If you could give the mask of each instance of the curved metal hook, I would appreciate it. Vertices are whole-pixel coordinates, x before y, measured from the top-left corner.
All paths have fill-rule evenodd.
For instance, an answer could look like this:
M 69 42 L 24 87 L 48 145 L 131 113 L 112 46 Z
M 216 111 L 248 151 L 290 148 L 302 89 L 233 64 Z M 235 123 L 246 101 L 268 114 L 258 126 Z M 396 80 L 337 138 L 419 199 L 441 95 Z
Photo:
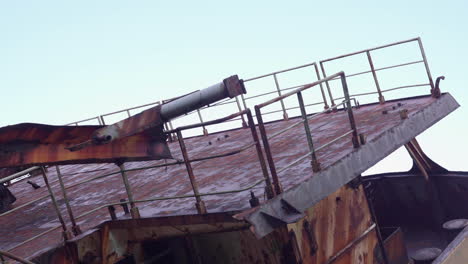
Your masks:
M 438 78 L 437 76 L 435 87 L 434 89 L 431 89 L 431 95 L 436 98 L 439 98 L 441 94 L 441 91 L 439 86 L 440 82 L 440 81 L 445 79 L 445 76 L 439 76 Z

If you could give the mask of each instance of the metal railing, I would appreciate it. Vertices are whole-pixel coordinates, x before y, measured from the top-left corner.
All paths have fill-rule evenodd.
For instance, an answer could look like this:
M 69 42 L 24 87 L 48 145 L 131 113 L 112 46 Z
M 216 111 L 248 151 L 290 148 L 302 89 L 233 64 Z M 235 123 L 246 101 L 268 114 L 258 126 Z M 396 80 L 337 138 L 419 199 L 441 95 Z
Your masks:
M 346 78 L 344 72 L 339 72 L 316 82 L 302 86 L 302 87 L 277 97 L 261 104 L 255 105 L 255 110 L 257 121 L 265 152 L 273 182 L 274 187 L 277 194 L 282 192 L 282 188 L 278 176 L 279 173 L 294 165 L 308 157 L 311 157 L 312 162 L 311 163 L 313 171 L 316 172 L 320 171 L 320 164 L 317 159 L 316 153 L 319 149 L 314 149 L 314 145 L 309 123 L 302 94 L 303 91 L 338 77 L 341 79 L 345 99 L 343 103 L 348 113 L 348 117 L 350 124 L 351 130 L 326 144 L 320 147 L 320 149 L 352 133 L 352 141 L 355 148 L 359 147 L 359 143 L 358 134 L 353 114 Z M 274 161 L 269 140 L 302 123 L 304 125 L 305 133 L 309 149 L 309 152 L 277 171 Z M 270 136 L 267 134 L 262 116 L 261 109 L 274 103 L 280 102 L 284 99 L 296 94 L 301 112 L 301 119 L 288 127 Z M 330 108 L 335 109 L 339 106 L 338 105 L 334 105 Z M 326 112 L 332 109 L 327 109 L 322 112 Z M 317 114 L 312 116 L 313 119 Z
M 265 192 L 268 199 L 273 197 L 272 185 L 270 180 L 266 163 L 265 163 L 255 124 L 250 109 L 247 109 L 222 118 L 202 123 L 179 127 L 167 133 L 176 133 L 183 159 L 172 162 L 145 167 L 125 169 L 124 164 L 117 164 L 120 170 L 97 176 L 66 186 L 63 182 L 60 168 L 56 165 L 57 176 L 61 191 L 72 226 L 72 231 L 75 236 L 80 234 L 81 230 L 77 224 L 77 220 L 99 211 L 110 206 L 129 204 L 132 218 L 139 218 L 139 212 L 136 204 L 165 200 L 189 198 L 195 198 L 195 203 L 198 213 L 203 214 L 207 213 L 202 197 L 206 196 L 219 195 L 247 191 L 265 182 Z M 198 184 L 192 167 L 192 163 L 215 159 L 238 154 L 251 148 L 255 147 L 256 152 L 262 173 L 263 177 L 247 187 L 225 191 L 205 193 L 199 191 Z M 205 127 L 225 122 L 241 116 L 245 117 L 248 123 L 253 142 L 240 147 L 234 150 L 207 156 L 190 158 L 183 138 L 182 131 L 199 127 Z M 134 199 L 131 186 L 128 180 L 127 172 L 138 171 L 171 166 L 180 164 L 185 164 L 191 185 L 193 194 L 149 198 L 140 200 Z M 67 193 L 67 190 L 90 182 L 117 174 L 121 174 L 127 195 L 128 201 L 123 201 L 101 205 L 75 217 L 71 208 Z M 50 198 L 60 224 L 54 227 L 48 229 L 6 250 L 10 252 L 32 241 L 48 234 L 61 228 L 63 237 L 66 240 L 72 237 L 68 229 L 56 200 L 55 195 L 48 179 L 47 170 L 43 167 L 34 167 L 15 174 L 4 179 L 0 180 L 0 184 L 16 177 L 20 177 L 34 170 L 40 169 L 46 186 L 48 190 L 48 194 L 35 199 L 4 213 L 0 214 L 0 217 L 9 215 L 27 206 L 47 198 Z
M 326 59 L 319 61 L 323 77 L 327 77 L 324 65 L 325 63 L 337 60 L 356 55 L 365 54 L 367 58 L 369 65 L 370 70 L 365 71 L 346 75 L 347 78 L 361 75 L 371 73 L 373 78 L 376 90 L 375 92 L 365 93 L 351 94 L 352 97 L 364 95 L 374 94 L 378 94 L 378 99 L 381 104 L 385 103 L 385 100 L 383 94 L 385 92 L 401 89 L 415 87 L 426 86 L 430 86 L 432 91 L 434 89 L 434 85 L 421 39 L 419 37 L 392 43 L 372 48 L 350 53 L 343 55 Z M 377 72 L 390 69 L 412 65 L 420 63 L 424 63 L 425 68 L 429 84 L 417 84 L 400 86 L 382 90 L 379 82 L 377 76 Z M 422 60 L 413 61 L 381 68 L 375 68 L 374 65 L 371 54 L 372 51 L 380 50 L 386 48 L 400 45 L 404 44 L 417 41 L 422 59 Z M 331 104 L 333 107 L 335 99 L 341 99 L 343 98 L 333 98 L 333 96 L 330 88 L 329 81 L 327 81 L 326 85 Z

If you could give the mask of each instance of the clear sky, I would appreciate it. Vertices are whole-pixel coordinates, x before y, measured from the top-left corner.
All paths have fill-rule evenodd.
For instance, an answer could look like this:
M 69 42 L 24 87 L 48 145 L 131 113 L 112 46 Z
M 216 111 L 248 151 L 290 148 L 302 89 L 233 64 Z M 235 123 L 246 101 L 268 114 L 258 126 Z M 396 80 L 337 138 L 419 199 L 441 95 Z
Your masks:
M 452 170 L 468 170 L 465 152 L 468 148 L 467 95 L 465 80 L 468 58 L 468 1 L 196 1 L 0 1 L 0 52 L 1 126 L 27 122 L 62 124 L 136 105 L 147 103 L 183 94 L 205 87 L 233 74 L 246 78 L 362 49 L 420 36 L 423 42 L 433 76 L 445 75 L 447 79 L 441 83 L 442 90 L 450 92 L 463 107 L 418 137 L 423 148 L 434 160 Z M 373 171 L 405 169 L 411 164 L 402 152 Z

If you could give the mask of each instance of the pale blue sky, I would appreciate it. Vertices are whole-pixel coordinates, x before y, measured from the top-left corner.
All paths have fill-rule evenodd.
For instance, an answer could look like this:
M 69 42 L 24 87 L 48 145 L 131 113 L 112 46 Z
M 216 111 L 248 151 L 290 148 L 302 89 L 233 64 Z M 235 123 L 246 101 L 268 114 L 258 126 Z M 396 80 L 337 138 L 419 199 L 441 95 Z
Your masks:
M 155 1 L 0 1 L 0 85 L 2 100 L 0 126 L 28 122 L 63 124 L 119 109 L 172 97 L 205 87 L 233 74 L 245 78 L 391 42 L 421 36 L 433 76 L 446 75 L 441 88 L 451 93 L 463 107 L 419 137 L 424 150 L 437 161 L 451 170 L 467 170 L 465 152 L 468 147 L 468 125 L 466 121 L 468 98 L 465 82 L 468 40 L 468 1 L 257 1 L 196 1 L 190 2 Z M 377 170 L 404 167 L 409 165 L 403 153 Z

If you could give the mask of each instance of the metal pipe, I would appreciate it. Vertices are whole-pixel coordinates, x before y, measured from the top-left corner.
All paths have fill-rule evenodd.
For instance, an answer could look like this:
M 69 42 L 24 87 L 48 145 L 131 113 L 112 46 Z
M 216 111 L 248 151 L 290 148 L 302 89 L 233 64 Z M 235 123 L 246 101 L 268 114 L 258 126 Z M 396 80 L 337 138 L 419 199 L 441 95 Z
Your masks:
M 329 108 L 326 98 L 323 88 L 323 84 L 321 83 L 320 82 L 320 87 L 323 101 L 324 105 L 324 108 L 327 109 Z M 317 78 L 317 80 L 321 80 L 320 75 L 317 64 L 315 63 L 314 62 L 314 67 Z
M 200 109 L 195 110 L 197 111 L 200 122 L 200 123 L 204 123 L 201 113 Z M 203 133 L 205 136 L 208 135 L 208 132 L 205 126 L 203 125 L 202 124 Z
M 33 171 L 34 171 L 41 168 L 39 166 L 36 166 L 29 168 L 19 172 L 13 174 L 7 177 L 0 179 L 0 184 L 2 184 L 11 180 L 15 179 Z
M 431 88 L 431 93 L 434 88 L 435 88 L 434 85 L 433 81 L 429 67 L 428 63 L 423 46 L 422 42 L 420 37 L 417 38 L 418 42 L 422 57 L 423 58 L 426 71 L 426 72 L 428 76 L 429 81 Z
M 237 105 L 239 112 L 243 111 L 242 110 L 242 108 L 239 101 L 239 99 L 236 95 L 235 100 L 235 101 Z M 242 127 L 247 127 L 247 123 L 246 123 L 243 115 L 241 115 L 242 123 Z
M 302 94 L 301 92 L 298 92 L 297 95 L 304 126 L 305 131 L 308 144 L 311 155 L 312 161 L 312 167 L 314 172 L 316 172 L 320 171 L 320 164 L 317 159 L 316 154 L 314 149 L 312 137 L 308 120 L 305 108 L 303 99 Z
M 247 114 L 249 125 L 253 139 L 255 143 L 257 154 L 262 171 L 265 181 L 265 189 L 267 196 L 268 199 L 272 199 L 274 197 L 274 193 L 272 187 L 271 180 L 270 180 L 268 172 L 263 155 L 257 132 L 255 125 L 250 109 L 248 109 Z
M 282 190 L 276 170 L 269 143 L 262 117 L 260 108 L 257 104 L 254 108 L 256 113 L 257 121 L 264 148 L 271 174 L 273 183 L 275 190 L 276 195 L 281 194 Z
M 281 97 L 282 93 L 281 95 L 281 90 L 279 84 L 276 74 L 273 75 L 277 91 L 278 95 Z M 281 106 L 283 111 L 283 116 L 284 120 L 288 120 L 288 116 L 285 108 L 285 103 L 284 105 L 283 99 L 280 99 Z
M 352 249 L 354 245 L 355 245 L 361 241 L 372 231 L 376 228 L 376 224 L 374 222 L 370 227 L 365 230 L 360 236 L 352 241 L 342 249 L 332 256 L 326 261 L 326 264 L 330 264 L 334 262 L 338 259 L 345 253 L 351 249 Z
M 0 250 L 0 256 L 5 256 L 16 261 L 21 262 L 19 263 L 30 264 L 34 264 L 34 263 L 20 257 L 6 251 Z
M 359 51 L 346 54 L 335 57 L 330 58 L 323 60 L 319 61 L 321 62 L 319 63 L 326 62 L 342 58 L 355 55 L 369 51 L 380 49 L 388 47 L 402 44 L 418 40 L 421 38 L 417 37 L 419 38 L 414 38 L 402 41 L 392 43 L 376 47 Z
M 58 180 L 61 188 L 64 199 L 69 217 L 72 224 L 72 231 L 74 234 L 76 236 L 82 233 L 74 218 L 73 212 L 71 207 L 69 201 L 65 186 L 63 182 L 62 175 L 59 167 L 58 165 L 54 167 L 56 167 L 57 175 Z
M 138 209 L 135 205 L 131 188 L 129 183 L 128 180 L 128 176 L 127 178 L 125 167 L 123 162 L 116 164 L 119 166 L 121 175 L 122 175 L 122 178 L 127 194 L 131 209 L 130 209 L 132 217 L 133 218 L 135 219 L 140 218 L 139 210 Z
M 346 102 L 346 106 L 349 120 L 351 128 L 353 132 L 352 140 L 354 148 L 358 148 L 360 145 L 359 138 L 353 113 L 353 111 L 349 94 L 349 92 L 344 72 L 341 72 L 340 76 L 341 76 L 342 85 L 345 98 Z
M 189 158 L 188 154 L 183 138 L 182 134 L 180 130 L 177 130 L 177 135 L 181 151 L 183 156 L 187 171 L 192 187 L 196 200 L 196 207 L 199 214 L 206 214 L 207 212 L 206 207 L 204 203 L 201 199 L 199 195 L 198 184 L 197 184 Z
M 389 69 L 401 67 L 424 62 L 423 60 L 418 60 L 420 61 L 416 61 L 399 64 L 388 66 L 380 68 L 376 68 L 375 71 L 376 72 Z M 372 72 L 372 70 L 367 70 L 369 71 L 364 71 L 351 74 L 344 76 L 347 78 L 353 77 Z M 335 78 L 331 80 L 330 81 L 340 80 L 339 79 L 341 78 Z
M 379 96 L 378 101 L 379 99 L 380 104 L 384 104 L 385 102 L 385 100 L 382 94 L 378 80 L 376 75 L 376 71 L 375 71 L 372 59 L 369 51 L 366 52 L 368 60 L 371 70 L 374 80 Z
M 70 237 L 65 223 L 60 211 L 59 207 L 52 189 L 48 182 L 47 173 L 44 167 L 42 165 L 41 168 L 44 181 L 47 187 L 52 203 L 55 210 L 58 218 L 61 224 L 63 231 L 63 236 L 65 240 L 68 240 Z
M 325 81 L 326 85 L 329 97 L 330 97 L 330 102 L 332 107 L 335 106 L 334 100 L 331 92 L 330 86 L 328 81 Z M 326 72 L 325 71 L 324 66 L 322 62 L 320 62 L 320 65 L 322 73 L 324 78 L 327 78 Z
M 273 75 L 290 71 L 298 69 L 307 67 L 316 64 L 316 62 L 315 62 L 303 65 L 301 65 L 296 67 L 290 68 L 287 69 L 274 72 L 251 78 L 244 80 L 244 82 L 252 81 L 258 79 L 259 79 Z
M 205 106 L 228 97 L 232 98 L 240 94 L 245 93 L 245 88 L 237 76 L 231 76 L 223 81 L 209 87 L 184 96 L 180 97 L 165 104 L 161 105 L 160 113 L 163 120 L 169 120 Z

